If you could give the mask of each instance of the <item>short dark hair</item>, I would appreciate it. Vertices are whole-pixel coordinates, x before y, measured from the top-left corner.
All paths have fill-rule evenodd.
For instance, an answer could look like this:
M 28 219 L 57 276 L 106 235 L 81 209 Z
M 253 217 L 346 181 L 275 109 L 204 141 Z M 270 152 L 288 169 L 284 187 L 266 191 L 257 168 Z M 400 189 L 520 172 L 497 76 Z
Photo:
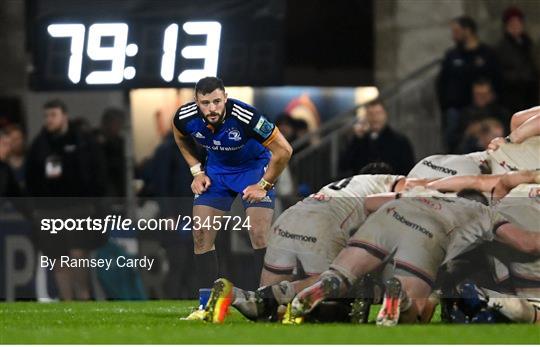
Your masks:
M 366 108 L 375 106 L 379 105 L 384 108 L 385 108 L 385 106 L 382 99 L 378 97 L 366 103 L 365 106 Z
M 474 201 L 478 202 L 487 206 L 489 206 L 489 204 L 488 200 L 484 194 L 482 194 L 479 190 L 467 188 L 460 190 L 457 194 L 457 196 L 463 198 Z
M 195 95 L 199 94 L 205 95 L 210 93 L 217 89 L 219 89 L 225 92 L 225 88 L 222 80 L 216 77 L 206 77 L 201 79 L 197 82 L 197 83 L 195 87 Z
M 473 86 L 482 85 L 489 85 L 493 90 L 493 85 L 490 79 L 483 77 L 481 77 L 473 81 Z
M 471 17 L 465 15 L 461 16 L 460 16 L 453 19 L 453 22 L 457 23 L 460 26 L 465 29 L 469 29 L 473 34 L 477 34 L 477 25 L 475 21 Z
M 52 99 L 48 101 L 43 105 L 43 109 L 59 108 L 61 109 L 63 113 L 67 113 L 68 110 L 66 105 L 62 100 L 58 99 Z
M 360 169 L 359 174 L 389 174 L 394 174 L 394 170 L 393 170 L 392 166 L 387 163 L 383 162 L 373 162 L 366 165 Z
M 515 6 L 511 6 L 507 8 L 506 8 L 502 16 L 503 23 L 506 24 L 511 18 L 516 17 L 520 19 L 522 21 L 524 20 L 525 16 L 522 10 L 519 8 Z

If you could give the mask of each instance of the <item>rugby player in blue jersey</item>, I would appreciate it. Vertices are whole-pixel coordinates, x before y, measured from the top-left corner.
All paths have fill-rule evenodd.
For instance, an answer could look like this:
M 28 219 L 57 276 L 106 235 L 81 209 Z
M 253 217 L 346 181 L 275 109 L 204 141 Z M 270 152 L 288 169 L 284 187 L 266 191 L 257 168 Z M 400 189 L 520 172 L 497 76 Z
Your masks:
M 220 227 L 219 219 L 228 211 L 237 195 L 241 194 L 243 203 L 250 225 L 249 234 L 255 253 L 255 266 L 259 274 L 262 267 L 266 245 L 266 234 L 271 224 L 275 196 L 273 185 L 287 164 L 292 154 L 291 146 L 275 126 L 253 107 L 236 99 L 228 98 L 222 81 L 215 77 L 207 77 L 198 81 L 195 87 L 195 100 L 180 107 L 173 117 L 173 129 L 176 142 L 182 155 L 190 167 L 194 178 L 191 187 L 195 195 L 193 211 L 193 231 L 196 268 L 202 286 L 209 287 L 218 276 L 218 265 L 214 243 L 217 231 Z M 205 167 L 203 167 L 188 144 L 189 136 L 204 147 L 208 153 Z

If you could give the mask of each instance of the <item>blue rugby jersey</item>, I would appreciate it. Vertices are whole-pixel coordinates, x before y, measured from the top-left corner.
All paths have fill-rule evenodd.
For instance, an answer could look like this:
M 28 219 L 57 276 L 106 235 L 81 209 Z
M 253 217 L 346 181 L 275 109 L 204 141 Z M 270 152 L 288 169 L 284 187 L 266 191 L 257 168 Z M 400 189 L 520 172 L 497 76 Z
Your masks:
M 274 140 L 277 134 L 277 130 L 274 124 L 269 121 L 253 107 L 236 99 L 228 98 L 225 107 L 226 111 L 223 123 L 215 129 L 212 125 L 205 120 L 202 113 L 195 102 L 188 103 L 178 109 L 174 117 L 174 126 L 185 136 L 190 135 L 200 144 L 207 149 L 208 155 L 206 165 L 206 173 L 211 174 L 219 174 L 236 173 L 267 165 L 271 156 L 270 152 L 265 146 Z

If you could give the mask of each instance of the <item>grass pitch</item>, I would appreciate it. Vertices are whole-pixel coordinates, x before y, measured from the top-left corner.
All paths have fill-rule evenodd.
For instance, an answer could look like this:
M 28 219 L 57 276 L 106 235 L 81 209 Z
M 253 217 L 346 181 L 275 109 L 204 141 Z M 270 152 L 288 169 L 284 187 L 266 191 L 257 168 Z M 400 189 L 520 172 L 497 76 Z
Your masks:
M 389 328 L 380 328 L 373 325 L 333 324 L 307 324 L 294 326 L 266 323 L 253 323 L 245 319 L 233 309 L 225 324 L 218 325 L 189 321 L 183 321 L 178 318 L 188 315 L 196 301 L 146 301 L 144 302 L 98 302 L 52 303 L 21 302 L 0 304 L 0 342 L 14 344 L 46 343 L 69 344 L 121 343 L 126 344 L 185 344 L 189 343 L 204 344 L 349 344 L 375 343 L 410 344 L 452 344 L 456 343 L 469 344 L 540 344 L 540 329 L 536 326 L 519 324 L 473 325 L 445 325 L 437 322 L 423 326 L 400 326 Z M 376 315 L 376 310 L 372 308 L 372 316 Z

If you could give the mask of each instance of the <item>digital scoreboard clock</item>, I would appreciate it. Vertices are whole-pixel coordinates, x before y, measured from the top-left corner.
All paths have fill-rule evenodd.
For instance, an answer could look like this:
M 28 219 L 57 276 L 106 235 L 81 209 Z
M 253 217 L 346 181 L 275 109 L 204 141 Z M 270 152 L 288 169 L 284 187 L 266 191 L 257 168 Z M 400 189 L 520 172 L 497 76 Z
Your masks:
M 30 86 L 36 90 L 124 89 L 158 87 L 191 87 L 201 77 L 212 75 L 220 76 L 228 86 L 269 86 L 292 85 L 354 86 L 371 84 L 373 75 L 373 3 L 367 0 L 346 0 L 339 6 L 324 0 L 215 0 L 204 2 L 196 0 L 97 0 L 90 2 L 83 0 L 27 0 L 27 46 L 31 55 Z
M 284 74 L 285 24 L 285 0 L 254 0 L 247 2 L 239 0 L 215 0 L 205 3 L 194 0 L 114 0 L 97 0 L 93 2 L 77 0 L 27 0 L 27 12 L 29 27 L 27 39 L 32 61 L 30 78 L 31 88 L 38 90 L 128 89 L 155 87 L 190 87 L 201 78 L 207 76 L 218 76 L 231 86 L 249 85 L 256 86 L 279 85 L 283 83 Z
M 139 47 L 137 43 L 128 43 L 129 27 L 127 23 L 94 23 L 87 28 L 83 23 L 54 23 L 47 26 L 47 32 L 52 38 L 61 39 L 69 39 L 69 56 L 67 62 L 65 72 L 70 82 L 76 85 L 82 83 L 89 85 L 118 85 L 125 81 L 134 79 L 137 75 L 137 66 L 126 66 L 126 58 L 135 57 L 139 52 Z M 159 77 L 166 83 L 172 82 L 175 77 L 176 61 L 180 56 L 185 59 L 202 59 L 202 67 L 198 69 L 185 69 L 178 74 L 177 81 L 181 83 L 193 83 L 206 76 L 216 76 L 219 58 L 221 24 L 215 21 L 195 22 L 190 21 L 183 24 L 183 31 L 188 35 L 206 35 L 206 42 L 202 45 L 187 45 L 182 48 L 179 56 L 177 52 L 179 31 L 179 25 L 175 23 L 167 25 L 160 40 L 162 53 L 155 72 L 159 71 Z M 86 69 L 85 76 L 81 76 L 85 59 L 95 62 L 107 62 L 108 68 L 94 71 L 90 68 Z M 110 44 L 103 43 L 109 38 Z

